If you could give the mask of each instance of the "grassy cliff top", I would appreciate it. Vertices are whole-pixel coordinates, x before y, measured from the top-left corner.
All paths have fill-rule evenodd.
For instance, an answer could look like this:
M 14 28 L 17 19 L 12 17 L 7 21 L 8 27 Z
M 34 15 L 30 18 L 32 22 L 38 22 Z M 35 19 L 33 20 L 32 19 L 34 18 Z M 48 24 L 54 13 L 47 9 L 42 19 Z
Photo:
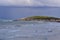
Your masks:
M 28 18 L 39 19 L 43 19 L 47 18 L 52 19 L 59 19 L 55 17 L 43 16 L 32 16 L 30 17 L 26 17 Z

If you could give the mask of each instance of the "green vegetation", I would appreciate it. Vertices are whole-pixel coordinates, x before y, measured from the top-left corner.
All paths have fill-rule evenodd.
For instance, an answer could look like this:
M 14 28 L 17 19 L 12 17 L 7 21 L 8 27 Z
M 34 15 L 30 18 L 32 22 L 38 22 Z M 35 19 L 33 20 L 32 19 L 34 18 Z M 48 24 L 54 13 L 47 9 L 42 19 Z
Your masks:
M 32 17 L 21 18 L 14 21 L 21 21 L 19 20 L 24 21 L 45 21 L 56 22 L 60 22 L 60 18 L 53 17 L 45 16 L 30 16 Z
M 42 16 L 30 16 L 32 17 L 28 17 L 26 18 L 38 19 L 59 19 L 55 17 L 54 17 Z

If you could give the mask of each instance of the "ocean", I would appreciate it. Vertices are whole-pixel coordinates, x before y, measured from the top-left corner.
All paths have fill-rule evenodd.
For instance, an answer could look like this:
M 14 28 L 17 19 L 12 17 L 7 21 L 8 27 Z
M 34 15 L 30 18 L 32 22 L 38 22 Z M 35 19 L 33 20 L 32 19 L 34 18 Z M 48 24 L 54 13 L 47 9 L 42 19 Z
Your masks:
M 39 21 L 13 21 L 12 19 L 22 18 L 24 17 L 33 16 L 37 16 L 35 15 L 40 16 L 49 16 L 60 17 L 59 13 L 60 15 L 60 8 L 23 8 L 9 7 L 0 7 L 0 40 L 60 40 L 60 23 L 58 22 L 53 22 Z
M 55 22 L 51 22 L 39 21 L 1 21 L 0 24 L 0 40 L 58 40 L 56 39 L 60 40 L 57 38 L 55 37 L 58 37 L 60 34 L 60 23 Z
M 60 8 L 54 7 L 32 7 L 28 8 L 27 6 L 27 8 L 23 7 L 8 7 L 2 6 L 4 7 L 0 7 L 0 18 L 3 19 L 13 19 L 22 18 L 30 16 L 51 16 L 56 17 L 60 17 Z

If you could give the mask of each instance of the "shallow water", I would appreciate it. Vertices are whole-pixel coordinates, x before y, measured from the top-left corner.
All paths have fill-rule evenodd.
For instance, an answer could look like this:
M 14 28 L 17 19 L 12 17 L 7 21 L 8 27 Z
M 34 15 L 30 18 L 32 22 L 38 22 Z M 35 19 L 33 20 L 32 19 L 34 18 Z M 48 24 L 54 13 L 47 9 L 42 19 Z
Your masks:
M 53 37 L 57 35 L 60 35 L 60 23 L 55 22 L 51 22 L 37 21 L 13 21 L 9 22 L 1 22 L 0 25 L 0 39 L 3 40 L 51 40 L 49 39 L 53 40 L 50 38 Z

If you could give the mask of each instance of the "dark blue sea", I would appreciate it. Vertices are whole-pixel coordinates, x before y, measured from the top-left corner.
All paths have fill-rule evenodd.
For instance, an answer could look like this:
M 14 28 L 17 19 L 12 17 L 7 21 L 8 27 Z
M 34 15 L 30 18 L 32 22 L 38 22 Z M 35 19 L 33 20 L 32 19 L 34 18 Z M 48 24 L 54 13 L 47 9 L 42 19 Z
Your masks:
M 51 16 L 56 17 L 60 17 L 60 8 L 56 7 L 11 7 L 7 6 L 9 7 L 3 6 L 1 6 L 0 9 L 0 18 L 3 19 L 13 19 L 26 17 L 31 16 Z

